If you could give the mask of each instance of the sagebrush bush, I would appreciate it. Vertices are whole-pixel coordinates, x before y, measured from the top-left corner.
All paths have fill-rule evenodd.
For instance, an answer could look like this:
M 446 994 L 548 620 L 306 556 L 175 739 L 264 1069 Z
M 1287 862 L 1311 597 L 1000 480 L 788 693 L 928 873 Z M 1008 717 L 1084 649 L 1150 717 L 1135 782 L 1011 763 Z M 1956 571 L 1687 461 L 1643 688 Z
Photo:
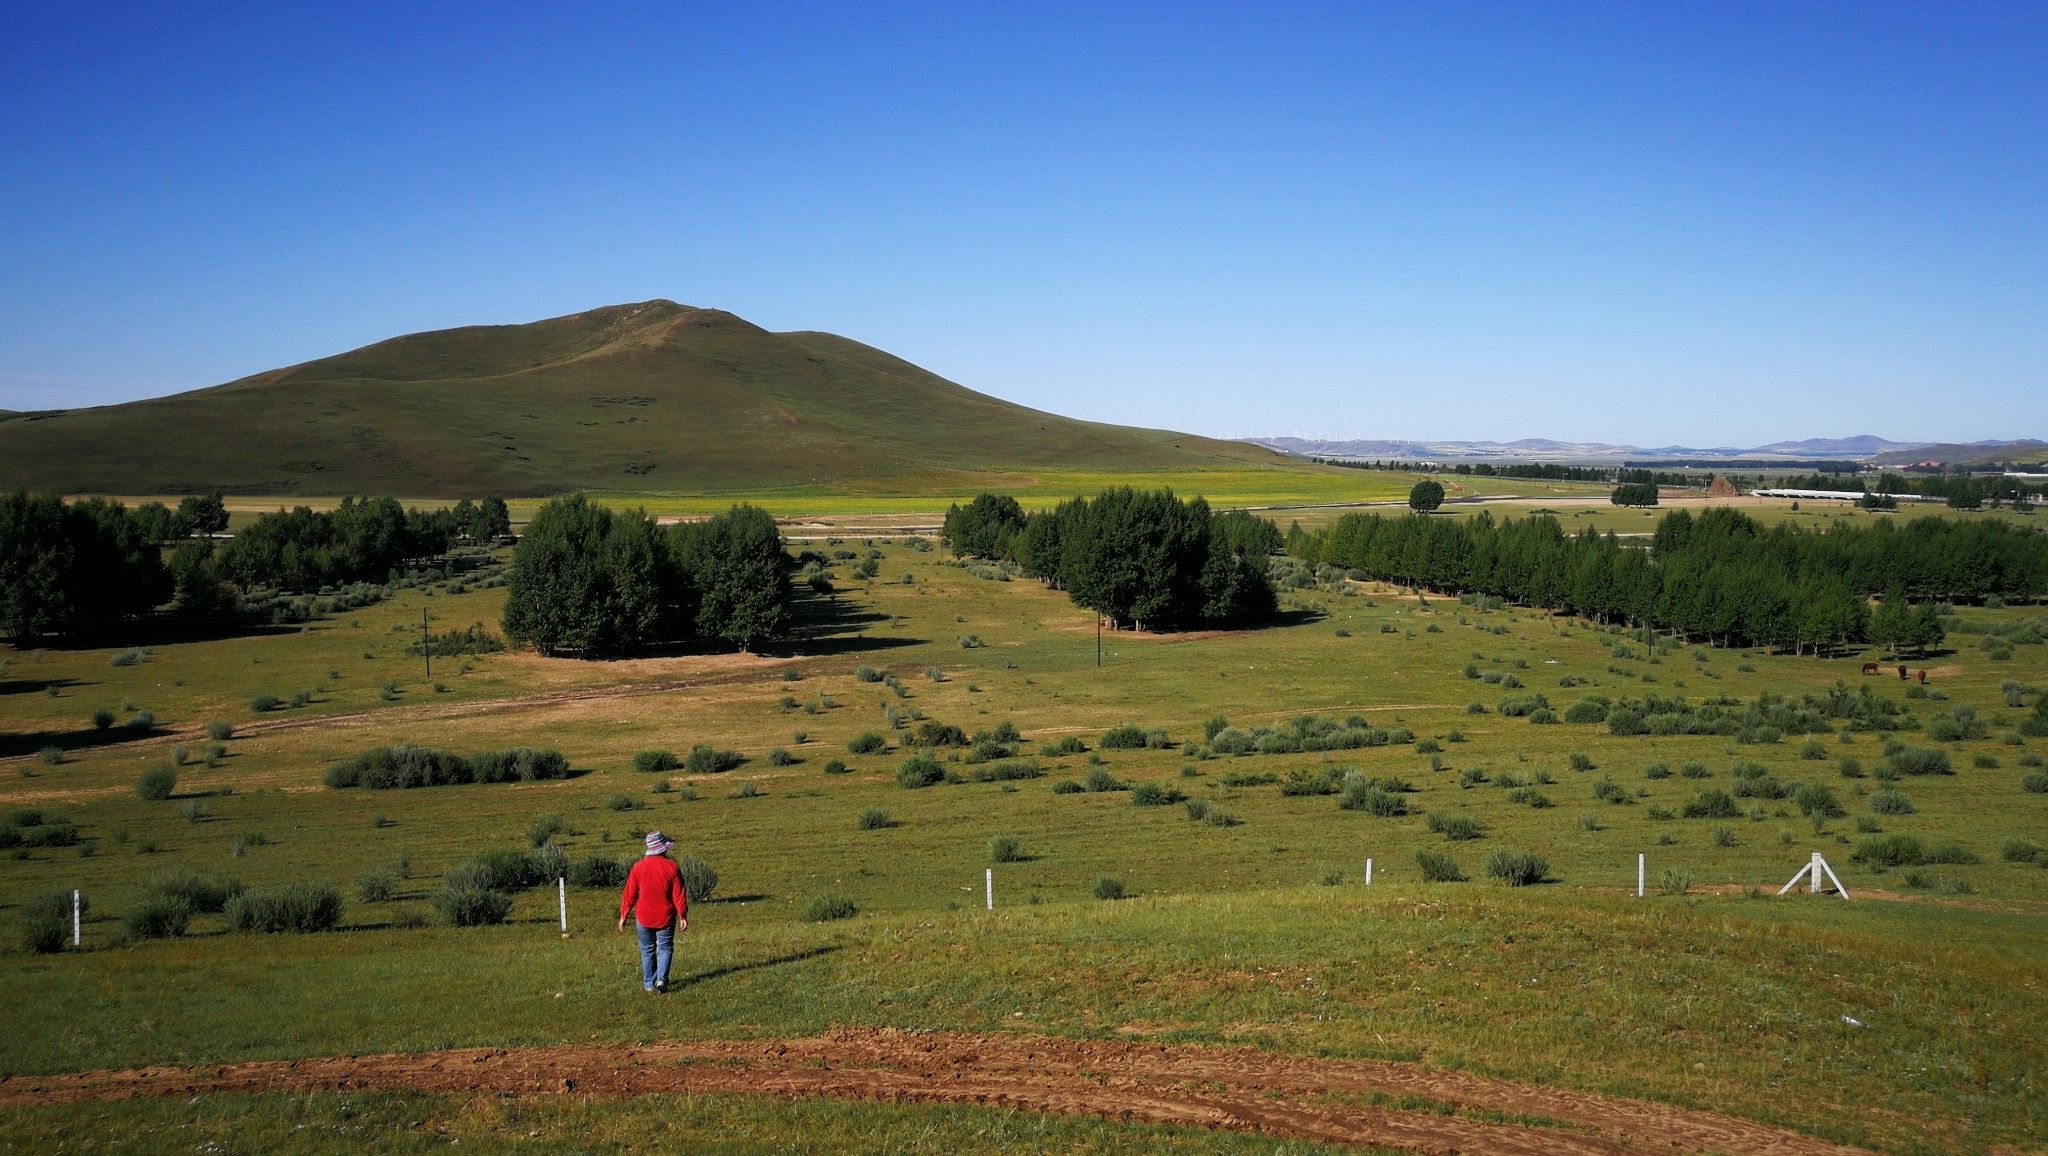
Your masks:
M 528 827 L 527 834 L 529 845 L 536 848 L 543 847 L 558 836 L 570 833 L 569 825 L 564 817 L 558 813 L 548 813 L 537 817 Z
M 435 905 L 446 922 L 457 927 L 483 926 L 503 923 L 512 905 L 512 897 L 507 893 L 472 885 L 448 885 L 435 896 Z
M 745 757 L 735 750 L 715 748 L 707 744 L 696 744 L 685 760 L 685 768 L 689 773 L 702 775 L 724 773 L 745 763 Z
M 1739 816 L 1739 812 L 1733 799 L 1728 793 L 1717 788 L 1708 788 L 1700 792 L 1682 807 L 1683 817 L 1690 819 L 1731 819 Z
M 1489 857 L 1485 866 L 1485 873 L 1488 877 L 1498 879 L 1510 887 L 1530 885 L 1543 882 L 1548 873 L 1548 864 L 1546 860 L 1532 852 L 1516 852 L 1503 849 L 1496 851 Z
M 907 757 L 899 766 L 896 772 L 896 778 L 900 786 L 909 789 L 924 788 L 943 781 L 944 772 L 941 766 L 931 755 L 920 752 Z
M 145 894 L 178 900 L 191 912 L 220 913 L 236 897 L 244 893 L 244 884 L 231 876 L 201 875 L 182 868 L 175 867 L 155 873 L 145 885 Z
M 2022 776 L 2021 785 L 2024 790 L 2031 793 L 2048 793 L 2048 772 L 2034 771 Z
M 879 807 L 871 807 L 862 811 L 855 822 L 857 830 L 866 831 L 886 829 L 896 826 L 889 812 Z
M 1101 876 L 1093 883 L 1092 894 L 1099 900 L 1118 900 L 1126 897 L 1128 893 L 1125 882 L 1121 877 L 1111 876 Z
M 156 767 L 145 771 L 138 779 L 136 789 L 139 797 L 147 801 L 163 801 L 168 799 L 174 791 L 178 777 L 176 770 L 170 767 Z
M 690 902 L 698 903 L 708 899 L 715 891 L 719 878 L 717 871 L 707 862 L 691 854 L 679 853 L 676 860 Z
M 1340 793 L 1339 809 L 1364 811 L 1379 817 L 1397 817 L 1408 813 L 1407 804 L 1397 795 L 1383 790 L 1371 780 L 1361 777 L 1347 778 Z
M 558 751 L 522 747 L 464 756 L 409 744 L 380 747 L 328 767 L 322 781 L 331 789 L 410 789 L 431 786 L 567 779 L 570 773 L 569 763 Z
M 171 938 L 184 935 L 192 913 L 189 904 L 180 897 L 144 892 L 123 916 L 122 925 L 128 935 L 137 939 Z
M 988 843 L 988 851 L 991 863 L 999 864 L 1013 863 L 1023 860 L 1020 839 L 1014 835 L 999 835 L 991 838 Z
M 1428 827 L 1432 833 L 1441 834 L 1449 841 L 1462 841 L 1475 840 L 1483 837 L 1485 828 L 1478 820 L 1466 815 L 1431 812 L 1428 816 Z
M 1925 849 L 1919 839 L 1913 836 L 1901 834 L 1892 834 L 1863 839 L 1857 843 L 1851 855 L 1852 861 L 1864 863 L 1875 870 L 1903 866 L 1918 866 L 1926 861 Z
M 1451 857 L 1438 852 L 1423 850 L 1416 853 L 1415 860 L 1423 880 L 1427 882 L 1463 882 L 1466 878 L 1458 863 Z
M 814 898 L 807 903 L 800 913 L 800 919 L 805 922 L 814 923 L 845 919 L 856 915 L 858 910 L 854 902 L 846 897 L 835 894 L 826 894 Z
M 636 752 L 633 758 L 633 766 L 638 772 L 655 773 L 675 770 L 682 766 L 681 760 L 670 751 L 663 749 L 651 749 Z
M 847 773 L 849 769 L 844 760 L 835 757 L 826 760 L 822 767 L 822 772 L 829 775 L 842 774 Z
M 1871 794 L 1867 801 L 1870 810 L 1877 814 L 1897 816 L 1915 813 L 1916 808 L 1908 796 L 1896 790 L 1890 789 L 1882 789 Z
M 1113 774 L 1105 767 L 1093 767 L 1083 776 L 1082 785 L 1086 790 L 1093 792 L 1113 792 L 1127 789 L 1125 784 L 1115 778 Z
M 1889 766 L 1900 775 L 1948 775 L 1953 773 L 1948 752 L 1930 748 L 1905 747 L 1890 756 Z
M 1058 795 L 1084 793 L 1086 789 L 1081 783 L 1069 779 L 1056 782 L 1052 788 L 1052 793 Z
M 784 767 L 798 764 L 802 761 L 786 749 L 777 746 L 768 752 L 766 759 L 771 766 Z
M 868 731 L 857 735 L 846 745 L 850 753 L 861 755 L 879 753 L 887 747 L 887 738 L 880 732 Z
M 376 870 L 361 876 L 358 881 L 358 891 L 359 901 L 366 904 L 388 902 L 395 893 L 397 880 L 393 873 L 387 870 Z
M 1187 799 L 1185 793 L 1171 786 L 1153 782 L 1144 782 L 1133 786 L 1131 793 L 1131 800 L 1134 806 L 1160 806 L 1178 803 Z
M 628 873 L 628 865 L 615 857 L 594 852 L 576 860 L 570 865 L 569 876 L 570 883 L 580 888 L 610 888 L 622 886 Z
M 1937 846 L 1928 853 L 1925 861 L 1930 864 L 1957 865 L 1974 865 L 1982 862 L 1981 857 L 1958 843 L 1951 841 Z

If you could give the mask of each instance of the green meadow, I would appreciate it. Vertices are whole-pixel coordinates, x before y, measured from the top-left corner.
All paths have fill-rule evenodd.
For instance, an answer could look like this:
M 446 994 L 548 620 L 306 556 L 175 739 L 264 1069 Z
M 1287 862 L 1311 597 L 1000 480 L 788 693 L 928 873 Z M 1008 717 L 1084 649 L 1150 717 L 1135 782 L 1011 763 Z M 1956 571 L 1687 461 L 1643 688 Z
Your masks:
M 799 638 L 756 654 L 680 654 L 601 663 L 501 653 L 424 660 L 407 652 L 425 612 L 434 631 L 499 620 L 503 589 L 401 588 L 387 601 L 293 627 L 141 648 L 8 650 L 0 674 L 1 806 L 76 827 L 76 843 L 0 853 L 0 921 L 51 890 L 87 894 L 83 951 L 0 954 L 15 1029 L 0 1046 L 5 1074 L 464 1046 L 794 1035 L 864 1024 L 1242 1044 L 1309 1055 L 1389 1058 L 1735 1113 L 1843 1142 L 1911 1152 L 2038 1146 L 2048 1115 L 2040 1084 L 2048 1026 L 2048 861 L 2017 848 L 2048 843 L 2047 740 L 2021 733 L 2048 678 L 2048 645 L 2022 641 L 1996 660 L 1983 632 L 2048 623 L 2043 607 L 1958 608 L 1926 685 L 1859 673 L 1866 654 L 1823 659 L 1685 645 L 1528 611 L 1355 583 L 1283 591 L 1280 621 L 1261 630 L 1162 636 L 1105 632 L 1062 595 L 892 537 L 807 543 L 837 552 L 833 594 L 803 600 Z M 619 1105 L 601 1126 L 573 1103 L 481 1106 L 436 1095 L 275 1096 L 7 1110 L 0 1135 L 48 1143 L 83 1114 L 98 1132 L 254 1139 L 307 1127 L 324 1142 L 410 1143 L 408 1127 L 501 1146 L 729 1138 L 732 1149 L 774 1150 L 813 1135 L 854 1147 L 1280 1150 L 1256 1138 L 968 1109 L 682 1097 Z M 431 904 L 443 874 L 482 850 L 522 848 L 547 815 L 569 857 L 633 855 L 653 827 L 717 869 L 717 890 L 693 911 L 669 999 L 642 998 L 611 888 L 569 888 L 569 937 L 558 935 L 553 889 L 521 891 L 504 926 L 446 927 Z M 1581 698 L 1821 696 L 1840 683 L 1899 705 L 1908 729 L 1767 735 L 1613 735 L 1596 722 L 1535 722 L 1506 701 L 1541 694 L 1560 717 Z M 152 879 L 171 869 L 230 875 L 249 887 L 326 880 L 346 897 L 339 929 L 312 935 L 234 933 L 220 915 L 196 915 L 182 938 L 137 940 L 123 926 Z M 392 790 L 328 789 L 321 776 L 336 761 L 398 742 L 464 751 L 558 748 L 577 773 L 564 780 Z M 939 755 L 951 781 L 909 790 L 895 775 L 919 721 L 1022 734 L 1016 759 L 972 762 L 959 747 Z M 1304 717 L 1376 730 L 1385 740 L 1353 749 L 1218 754 L 1213 728 L 1314 730 Z M 636 752 L 735 749 L 745 761 L 721 773 L 635 770 Z M 1819 850 L 1854 898 L 1773 893 Z M 1954 773 L 1892 776 L 1887 742 L 1943 751 Z M 1541 884 L 1509 888 L 1484 870 L 1498 851 L 1544 859 Z M 1330 471 L 1376 501 L 1406 495 L 1403 475 Z M 1938 862 L 1880 865 L 1873 842 L 1903 835 Z M 140 798 L 137 782 L 184 754 L 168 799 Z M 1839 813 L 1802 814 L 1793 784 L 1828 788 Z M 807 923 L 805 909 L 826 895 L 851 901 L 852 918 Z M 1449 857 L 1466 882 L 1425 881 L 1420 853 Z M 1188 484 L 1223 504 L 1261 504 L 1249 471 L 1239 492 Z M 1733 812 L 1685 819 L 1704 791 L 1731 792 Z M 1376 784 L 1369 806 L 1345 808 L 1347 772 Z M 1132 750 L 1104 745 L 1109 730 L 1164 733 Z M 882 554 L 871 582 L 850 573 L 871 548 Z M 156 729 L 131 738 L 125 721 L 146 709 Z M 1936 738 L 1959 707 L 1974 725 Z

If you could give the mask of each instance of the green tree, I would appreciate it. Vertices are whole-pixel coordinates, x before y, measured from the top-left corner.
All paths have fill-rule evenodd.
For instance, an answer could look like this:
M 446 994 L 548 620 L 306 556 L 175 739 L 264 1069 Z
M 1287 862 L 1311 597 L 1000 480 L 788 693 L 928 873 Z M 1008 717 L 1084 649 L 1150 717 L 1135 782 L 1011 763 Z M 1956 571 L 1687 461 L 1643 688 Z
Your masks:
M 215 534 L 225 531 L 230 523 L 221 491 L 214 491 L 204 495 L 192 495 L 181 499 L 176 515 L 187 528 L 186 533 Z
M 1407 502 L 1413 511 L 1427 513 L 1440 508 L 1445 496 L 1445 491 L 1442 484 L 1433 479 L 1422 479 L 1412 487 Z
M 1026 516 L 1015 497 L 984 492 L 965 507 L 955 504 L 949 508 L 942 527 L 941 540 L 957 557 L 1003 558 L 1012 555 L 1011 540 L 1025 528 Z
M 791 595 L 789 575 L 794 563 L 783 547 L 779 531 L 769 513 L 743 503 L 705 522 L 680 524 L 670 529 L 670 544 L 678 567 L 695 593 L 694 633 L 701 637 L 720 639 L 747 651 L 757 641 L 782 634 L 787 625 Z

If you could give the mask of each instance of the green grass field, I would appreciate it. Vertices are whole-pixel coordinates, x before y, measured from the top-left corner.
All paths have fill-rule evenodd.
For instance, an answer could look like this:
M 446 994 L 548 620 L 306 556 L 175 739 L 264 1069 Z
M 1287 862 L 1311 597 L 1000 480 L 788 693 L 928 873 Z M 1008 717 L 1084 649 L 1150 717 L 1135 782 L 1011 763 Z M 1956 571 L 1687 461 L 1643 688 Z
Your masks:
M 2048 797 L 2023 788 L 2048 743 L 2015 732 L 2048 676 L 2040 644 L 1994 662 L 1962 629 L 1930 660 L 1932 698 L 1857 672 L 1861 661 L 1644 644 L 1579 622 L 1358 586 L 1283 594 L 1284 623 L 1259 631 L 1180 636 L 1105 635 L 1098 669 L 1092 617 L 1032 581 L 985 581 L 927 551 L 882 540 L 881 578 L 808 608 L 813 638 L 763 655 L 691 655 L 594 664 L 513 654 L 438 660 L 431 681 L 405 650 L 425 608 L 437 629 L 496 620 L 504 592 L 421 593 L 279 633 L 166 645 L 123 667 L 109 649 L 6 652 L 0 703 L 16 754 L 0 772 L 0 807 L 37 807 L 78 826 L 84 847 L 20 849 L 0 860 L 0 921 L 35 893 L 81 887 L 93 901 L 81 953 L 0 956 L 19 1024 L 0 1049 L 4 1073 L 465 1046 L 799 1035 L 850 1024 L 1249 1044 L 1295 1054 L 1380 1057 L 1735 1113 L 1839 1141 L 1912 1152 L 2039 1145 L 2048 1121 L 2039 1081 L 2048 1022 L 2048 869 L 2002 858 L 2007 840 L 2048 843 Z M 481 848 L 518 847 L 542 814 L 564 817 L 570 854 L 634 852 L 639 831 L 658 826 L 720 871 L 715 900 L 695 910 L 668 1001 L 641 1001 L 611 892 L 570 890 L 571 938 L 556 936 L 552 894 L 523 893 L 503 928 L 409 927 L 447 870 Z M 1719 736 L 1614 737 L 1595 724 L 1538 725 L 1498 712 L 1503 696 L 1543 693 L 1560 712 L 1582 695 L 1820 693 L 1839 681 L 1901 701 L 1918 721 L 1966 704 L 1988 725 L 1986 736 L 1942 745 L 1957 773 L 1880 783 L 1884 736 L 1862 732 L 1747 744 Z M 779 1150 L 813 1134 L 847 1146 L 1273 1148 L 1249 1138 L 994 1112 L 710 1097 L 680 1105 L 636 1101 L 608 1126 L 621 1144 L 729 1133 L 737 1150 Z M 587 1111 L 569 1104 L 482 1108 L 439 1096 L 277 1097 L 91 1106 L 107 1129 L 262 1137 L 307 1124 L 324 1137 L 396 1139 L 401 1118 L 504 1147 L 577 1133 Z M 340 884 L 349 900 L 340 932 L 308 936 L 250 936 L 198 915 L 185 939 L 121 944 L 120 919 L 152 875 L 172 866 L 234 875 L 253 887 L 309 877 Z M 567 781 L 376 792 L 321 787 L 325 766 L 374 745 L 405 740 L 469 751 L 527 744 L 560 748 L 583 774 Z M 885 706 L 979 731 L 1012 720 L 1027 747 L 1073 734 L 1085 753 L 1042 757 L 1045 778 L 948 784 L 906 791 L 892 775 L 903 754 Z M 1242 726 L 1354 714 L 1415 741 L 1348 751 L 1192 759 L 1175 750 L 1101 750 L 1102 732 L 1126 721 L 1196 742 L 1214 714 Z M 1834 790 L 1849 814 L 1816 827 L 1785 800 L 1743 799 L 1734 819 L 1659 818 L 1706 788 L 1729 789 L 1738 761 Z M 1406 780 L 1404 816 L 1380 817 L 1260 780 L 1335 767 Z M 1851 855 L 1876 833 L 1958 844 L 1977 861 L 1876 871 Z M 1192 821 L 1185 805 L 1138 806 L 1131 791 L 1053 792 L 1098 768 L 1234 816 L 1234 826 Z M 634 751 L 738 748 L 749 761 L 721 775 L 640 774 Z M 1768 897 L 1818 849 L 1857 898 Z M 1513 890 L 1482 878 L 1482 864 L 1500 849 L 1542 854 L 1551 882 Z M 97 746 L 93 709 L 150 709 L 165 734 Z M 180 745 L 191 758 L 170 801 L 138 799 L 134 783 Z M 62 1126 L 57 1109 L 7 1109 L 0 1134 L 27 1142 Z M 997 910 L 980 910 L 991 838 L 1016 835 L 1024 860 L 996 865 Z M 827 892 L 854 901 L 853 920 L 810 925 L 798 914 Z M 1423 883 L 1419 851 L 1450 854 L 1474 882 Z M 357 903 L 357 878 L 383 868 L 401 876 L 392 899 Z M 1484 837 L 1454 842 L 1430 830 L 1428 814 L 1473 819 Z M 1966 627 L 2048 616 L 2021 607 L 1958 612 Z M 198 728 L 215 719 L 240 729 L 211 767 Z M 1869 796 L 1889 785 L 1911 798 L 1912 814 L 1875 814 Z M 308 706 L 257 714 L 249 698 L 304 690 Z M 847 741 L 871 729 L 890 735 L 884 753 L 853 755 Z M 897 675 L 905 694 L 855 676 L 862 664 Z M 1123 879 L 1131 899 L 1094 899 L 1101 876 Z M 1464 675 L 1467 664 L 1521 681 L 1516 691 Z M 1634 898 L 1637 854 L 1648 855 L 1650 895 Z M 33 754 L 49 741 L 77 748 L 54 765 Z M 886 809 L 894 825 L 857 830 L 866 809 Z M 1517 803 L 1512 778 L 1555 805 Z

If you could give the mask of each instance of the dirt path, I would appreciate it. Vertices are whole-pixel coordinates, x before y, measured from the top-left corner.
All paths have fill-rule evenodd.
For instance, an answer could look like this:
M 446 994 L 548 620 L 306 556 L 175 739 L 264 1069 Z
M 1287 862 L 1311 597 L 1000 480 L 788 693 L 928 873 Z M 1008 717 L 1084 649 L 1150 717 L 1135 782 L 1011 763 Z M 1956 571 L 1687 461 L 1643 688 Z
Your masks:
M 637 1046 L 482 1049 L 0 1078 L 0 1106 L 220 1093 L 360 1090 L 620 1096 L 670 1092 L 723 1092 L 913 1103 L 973 1103 L 1036 1111 L 1269 1134 L 1316 1142 L 1383 1146 L 1421 1152 L 1580 1153 L 1709 1151 L 1799 1156 L 1857 1151 L 1734 1117 L 1390 1062 L 1285 1056 L 1251 1049 L 883 1029 L 843 1029 L 818 1037 L 768 1041 L 709 1041 Z M 1384 1106 L 1388 1101 L 1430 1103 L 1430 1108 Z

